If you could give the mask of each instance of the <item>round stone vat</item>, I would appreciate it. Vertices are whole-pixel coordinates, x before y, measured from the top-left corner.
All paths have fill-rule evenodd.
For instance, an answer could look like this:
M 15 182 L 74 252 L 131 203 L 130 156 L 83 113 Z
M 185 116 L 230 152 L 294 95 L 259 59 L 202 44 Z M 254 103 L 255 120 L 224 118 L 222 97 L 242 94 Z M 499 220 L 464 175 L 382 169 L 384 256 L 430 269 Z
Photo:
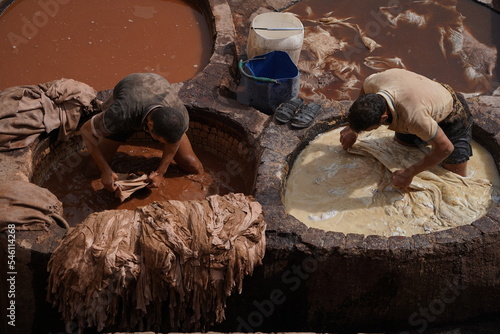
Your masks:
M 147 0 L 139 4 L 130 0 L 103 3 L 97 0 L 91 0 L 85 3 L 68 1 L 46 0 L 48 1 L 15 1 L 0 15 L 0 33 L 6 37 L 0 43 L 0 54 L 4 62 L 0 67 L 3 73 L 0 83 L 2 89 L 13 86 L 46 82 L 63 77 L 83 82 L 98 90 L 111 88 L 122 78 L 131 73 L 142 72 L 152 72 L 162 75 L 171 83 L 177 83 L 185 81 L 199 73 L 208 63 L 213 47 L 213 20 L 205 13 L 211 13 L 208 1 L 176 0 L 167 1 Z
M 214 176 L 218 181 L 229 185 L 224 189 L 226 193 L 230 191 L 251 194 L 254 187 L 257 165 L 258 150 L 254 149 L 254 139 L 243 126 L 229 117 L 206 110 L 188 108 L 190 115 L 190 126 L 187 133 L 194 150 L 199 152 L 206 151 L 210 153 L 222 162 L 221 167 Z M 47 332 L 56 330 L 61 331 L 61 324 L 56 310 L 45 302 L 47 271 L 46 266 L 51 254 L 65 233 L 65 229 L 54 224 L 48 232 L 38 231 L 20 231 L 16 232 L 18 243 L 16 258 L 18 267 L 16 276 L 16 280 L 19 284 L 19 293 L 16 297 L 19 312 L 30 312 L 34 317 L 32 324 L 27 322 L 23 325 L 35 326 L 38 331 L 43 325 Z M 84 148 L 81 137 L 77 134 L 66 141 L 57 141 L 57 132 L 40 139 L 32 151 L 30 182 L 43 186 L 47 174 L 60 173 L 64 175 L 64 169 L 79 168 L 83 160 L 87 156 L 81 153 Z M 134 135 L 127 143 L 132 145 L 136 142 L 144 144 L 153 141 L 147 133 L 141 132 Z M 236 189 L 231 189 L 232 179 L 238 179 Z M 65 178 L 68 188 L 73 180 Z M 30 332 L 27 328 L 19 325 L 25 333 Z M 82 122 L 89 117 L 83 117 Z
M 292 131 L 287 125 L 269 124 L 261 138 L 262 162 L 258 172 L 255 197 L 262 204 L 266 214 L 267 230 L 267 250 L 263 268 L 251 278 L 240 300 L 233 300 L 239 307 L 235 314 L 226 313 L 236 331 L 311 331 L 315 332 L 374 331 L 423 331 L 433 327 L 459 325 L 463 322 L 493 317 L 497 320 L 500 313 L 500 277 L 497 272 L 500 265 L 500 208 L 498 204 L 484 216 L 471 224 L 428 234 L 418 234 L 410 237 L 346 234 L 310 228 L 287 213 L 283 204 L 283 197 L 288 173 L 296 158 L 306 145 L 319 134 L 345 124 L 347 110 L 351 102 L 337 103 L 323 113 L 309 129 Z M 493 108 L 475 101 L 470 101 L 475 121 L 474 138 L 491 152 L 500 169 L 500 143 L 498 135 L 500 124 Z
M 73 136 L 69 141 L 57 141 L 56 136 L 49 136 L 39 143 L 33 153 L 33 174 L 30 181 L 55 193 L 63 204 L 64 215 L 71 227 L 83 221 L 91 212 L 116 209 L 134 209 L 138 206 L 147 205 L 153 201 L 201 199 L 214 194 L 224 195 L 230 192 L 252 194 L 255 180 L 256 168 L 256 153 L 245 136 L 245 130 L 237 123 L 200 110 L 190 110 L 190 124 L 187 133 L 195 152 L 203 164 L 206 171 L 199 178 L 191 179 L 173 164 L 169 168 L 165 176 L 164 184 L 154 191 L 144 189 L 122 203 L 101 187 L 98 174 L 90 178 L 84 176 L 83 169 L 90 158 L 80 135 Z M 141 131 L 133 135 L 123 146 L 125 152 L 118 151 L 110 165 L 118 173 L 128 173 L 136 171 L 148 173 L 151 168 L 159 163 L 162 147 L 145 132 Z

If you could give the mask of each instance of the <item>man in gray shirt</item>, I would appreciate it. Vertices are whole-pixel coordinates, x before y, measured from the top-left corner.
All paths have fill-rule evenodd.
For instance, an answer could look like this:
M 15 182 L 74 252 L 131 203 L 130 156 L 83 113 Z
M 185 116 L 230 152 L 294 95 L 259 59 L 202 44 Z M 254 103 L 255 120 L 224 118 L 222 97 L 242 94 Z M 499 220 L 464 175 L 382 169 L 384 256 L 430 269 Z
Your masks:
M 81 133 L 84 141 L 94 161 L 101 172 L 101 180 L 105 188 L 113 192 L 118 188 L 115 183 L 118 179 L 117 175 L 111 168 L 109 164 L 120 145 L 124 143 L 134 132 L 144 130 L 150 134 L 152 138 L 163 143 L 163 152 L 160 164 L 156 170 L 149 175 L 150 186 L 157 187 L 160 183 L 172 160 L 187 173 L 198 174 L 203 172 L 203 167 L 200 161 L 193 151 L 191 144 L 186 134 L 189 123 L 189 116 L 187 110 L 166 79 L 159 75 L 151 73 L 135 73 L 129 75 L 120 81 L 114 88 L 112 104 L 102 112 L 93 117 L 82 126 Z

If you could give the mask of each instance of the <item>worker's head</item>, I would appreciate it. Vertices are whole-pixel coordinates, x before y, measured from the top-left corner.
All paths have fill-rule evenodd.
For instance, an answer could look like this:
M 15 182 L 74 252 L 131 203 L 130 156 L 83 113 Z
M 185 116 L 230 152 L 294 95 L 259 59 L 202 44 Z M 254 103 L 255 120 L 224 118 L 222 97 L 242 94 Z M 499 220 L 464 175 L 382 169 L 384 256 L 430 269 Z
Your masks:
M 166 107 L 159 107 L 152 110 L 147 117 L 147 125 L 152 136 L 156 139 L 163 138 L 168 143 L 172 144 L 178 142 L 182 136 L 187 131 L 188 125 L 188 121 L 187 114 L 174 108 Z
M 348 118 L 349 123 L 349 127 L 356 132 L 371 130 L 381 125 L 387 118 L 386 109 L 387 111 L 387 104 L 385 100 L 381 95 L 369 93 L 360 97 L 350 106 Z

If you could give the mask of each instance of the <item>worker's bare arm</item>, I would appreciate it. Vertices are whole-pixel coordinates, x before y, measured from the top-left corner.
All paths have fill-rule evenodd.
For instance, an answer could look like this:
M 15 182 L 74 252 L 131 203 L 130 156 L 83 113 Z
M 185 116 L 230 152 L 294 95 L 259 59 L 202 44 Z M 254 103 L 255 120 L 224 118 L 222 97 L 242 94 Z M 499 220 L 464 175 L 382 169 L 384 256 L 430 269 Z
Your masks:
M 423 171 L 430 169 L 440 163 L 452 153 L 454 149 L 453 145 L 440 127 L 438 127 L 438 131 L 435 137 L 429 142 L 432 147 L 431 152 L 415 164 L 405 169 L 395 171 L 392 176 L 392 183 L 396 186 L 402 188 L 408 187 L 411 183 L 414 176 Z
M 85 144 L 92 158 L 95 162 L 98 167 L 101 171 L 101 181 L 106 189 L 111 191 L 115 191 L 117 187 L 114 182 L 118 180 L 117 174 L 113 172 L 102 152 L 100 148 L 101 143 L 106 139 L 101 136 L 94 130 L 92 128 L 91 119 L 82 125 L 81 130 L 81 134 Z

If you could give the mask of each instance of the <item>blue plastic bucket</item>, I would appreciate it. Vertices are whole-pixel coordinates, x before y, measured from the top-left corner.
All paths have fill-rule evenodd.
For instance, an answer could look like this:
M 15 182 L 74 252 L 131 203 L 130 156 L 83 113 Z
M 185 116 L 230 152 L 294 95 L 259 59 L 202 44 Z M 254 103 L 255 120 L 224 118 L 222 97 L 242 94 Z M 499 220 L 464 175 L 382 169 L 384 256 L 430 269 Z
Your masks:
M 300 88 L 299 71 L 297 67 L 288 54 L 283 51 L 273 51 L 263 55 L 256 56 L 248 60 L 239 62 L 239 68 L 243 78 L 248 104 L 260 111 L 270 115 L 272 115 L 277 107 L 283 102 L 298 96 Z

